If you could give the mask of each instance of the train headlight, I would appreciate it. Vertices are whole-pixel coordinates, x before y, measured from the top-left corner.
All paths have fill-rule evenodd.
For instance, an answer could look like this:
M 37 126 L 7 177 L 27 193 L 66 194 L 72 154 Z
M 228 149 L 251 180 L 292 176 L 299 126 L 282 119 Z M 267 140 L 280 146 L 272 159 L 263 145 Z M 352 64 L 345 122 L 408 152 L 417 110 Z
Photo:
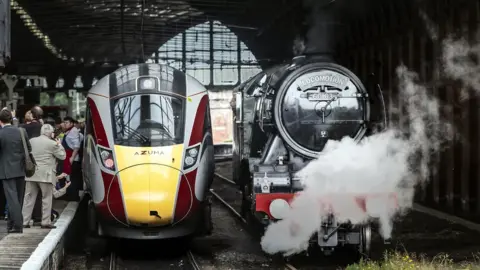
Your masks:
M 115 164 L 112 150 L 98 146 L 97 146 L 100 158 L 101 161 L 103 166 L 107 169 L 113 171 L 115 171 Z
M 137 84 L 138 90 L 156 90 L 157 88 L 157 83 L 156 78 L 152 77 L 140 77 L 138 80 L 138 86 Z
M 189 156 L 194 157 L 192 158 L 196 158 L 197 154 L 198 154 L 198 150 L 195 148 L 193 148 L 188 151 Z
M 195 160 L 193 157 L 189 156 L 188 155 L 185 159 L 185 164 L 188 166 L 190 166 L 194 164 Z
M 198 145 L 191 147 L 187 149 L 186 150 L 184 162 L 184 170 L 188 169 L 194 166 L 197 162 L 200 145 L 199 143 Z

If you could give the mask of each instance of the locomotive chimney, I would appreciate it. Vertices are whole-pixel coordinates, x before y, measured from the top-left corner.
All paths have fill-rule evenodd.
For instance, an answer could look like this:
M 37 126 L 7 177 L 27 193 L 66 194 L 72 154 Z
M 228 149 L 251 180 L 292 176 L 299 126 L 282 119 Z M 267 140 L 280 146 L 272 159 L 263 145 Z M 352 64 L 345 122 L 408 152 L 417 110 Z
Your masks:
M 335 49 L 338 38 L 341 36 L 343 30 L 339 8 L 341 6 L 334 0 L 303 0 L 303 4 L 307 17 L 307 21 L 308 28 L 305 39 L 305 47 L 304 54 L 311 57 L 320 58 L 324 60 L 333 60 L 335 53 Z

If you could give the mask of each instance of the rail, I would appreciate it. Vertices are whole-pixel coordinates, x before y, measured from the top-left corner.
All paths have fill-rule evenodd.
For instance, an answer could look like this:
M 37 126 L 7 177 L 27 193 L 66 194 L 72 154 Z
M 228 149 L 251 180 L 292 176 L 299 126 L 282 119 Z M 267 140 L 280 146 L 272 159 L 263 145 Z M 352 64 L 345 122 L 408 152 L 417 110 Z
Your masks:
M 237 184 L 233 181 L 217 173 L 215 173 L 215 176 L 221 179 L 225 182 L 226 182 L 231 185 L 235 185 Z
M 200 270 L 201 268 L 195 258 L 191 250 L 188 250 L 186 253 L 187 259 L 193 270 Z M 110 253 L 109 266 L 109 270 L 116 270 L 121 269 L 117 263 L 118 258 L 117 254 L 113 251 Z
M 117 268 L 117 257 L 116 253 L 112 251 L 110 254 L 109 269 L 110 270 L 116 270 Z
M 187 257 L 190 264 L 194 270 L 200 270 L 201 268 L 197 262 L 192 252 L 190 250 L 188 251 L 187 252 Z

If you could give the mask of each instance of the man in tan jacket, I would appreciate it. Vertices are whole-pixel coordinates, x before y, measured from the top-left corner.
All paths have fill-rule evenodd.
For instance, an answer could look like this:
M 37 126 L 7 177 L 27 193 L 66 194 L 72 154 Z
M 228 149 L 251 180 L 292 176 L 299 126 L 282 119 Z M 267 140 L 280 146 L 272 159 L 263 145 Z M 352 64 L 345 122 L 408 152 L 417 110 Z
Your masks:
M 30 228 L 29 224 L 31 217 L 35 201 L 39 191 L 41 189 L 42 197 L 42 216 L 41 227 L 47 229 L 56 228 L 51 223 L 51 214 L 54 185 L 57 181 L 56 176 L 56 159 L 64 160 L 66 156 L 65 150 L 59 140 L 54 140 L 53 137 L 54 129 L 49 123 L 41 126 L 40 137 L 31 138 L 30 142 L 32 146 L 32 154 L 37 164 L 36 173 L 30 178 L 26 178 L 26 184 L 23 208 L 23 224 L 25 228 Z

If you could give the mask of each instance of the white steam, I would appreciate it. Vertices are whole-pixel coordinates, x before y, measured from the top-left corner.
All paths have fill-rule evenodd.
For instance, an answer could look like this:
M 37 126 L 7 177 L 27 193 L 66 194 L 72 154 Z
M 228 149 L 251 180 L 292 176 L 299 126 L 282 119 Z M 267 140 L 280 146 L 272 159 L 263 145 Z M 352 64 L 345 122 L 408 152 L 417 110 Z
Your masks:
M 304 183 L 304 191 L 293 200 L 290 211 L 286 218 L 269 226 L 261 242 L 262 247 L 268 254 L 281 253 L 288 255 L 304 251 L 312 235 L 318 231 L 324 218 L 333 212 L 339 222 L 349 221 L 355 224 L 361 224 L 373 218 L 379 221 L 381 235 L 385 238 L 391 238 L 393 216 L 412 206 L 414 191 L 416 186 L 424 183 L 429 179 L 431 168 L 435 166 L 430 158 L 433 153 L 439 151 L 442 143 L 451 138 L 452 130 L 447 122 L 440 120 L 440 105 L 436 98 L 430 95 L 426 88 L 416 82 L 418 76 L 401 65 L 397 70 L 400 103 L 404 108 L 401 117 L 407 123 L 401 127 L 392 127 L 385 131 L 373 135 L 357 143 L 347 136 L 340 141 L 329 141 L 319 157 L 297 173 Z M 389 195 L 396 194 L 396 199 Z
M 468 88 L 474 90 L 477 94 L 480 93 L 480 32 L 478 32 L 477 39 L 473 45 L 463 38 L 461 39 L 455 40 L 451 38 L 446 39 L 443 44 L 443 64 L 445 72 L 448 76 L 454 79 L 459 80 Z M 468 98 L 468 91 L 464 88 L 462 92 L 462 99 Z

